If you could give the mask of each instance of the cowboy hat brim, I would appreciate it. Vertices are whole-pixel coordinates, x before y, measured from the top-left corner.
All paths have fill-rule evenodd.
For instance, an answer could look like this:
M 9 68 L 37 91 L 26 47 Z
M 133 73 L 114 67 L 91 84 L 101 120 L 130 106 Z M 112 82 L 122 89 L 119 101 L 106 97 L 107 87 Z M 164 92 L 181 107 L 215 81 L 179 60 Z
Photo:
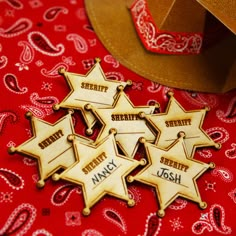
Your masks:
M 225 25 L 235 34 L 236 34 L 236 22 L 235 24 L 236 16 L 236 1 L 226 0 L 220 0 L 222 1 L 216 0 L 195 0 L 199 3 L 206 9 L 210 12 Z
M 101 41 L 106 48 L 121 64 L 145 78 L 166 86 L 190 90 L 209 92 L 224 92 L 236 87 L 236 65 L 235 61 L 236 49 L 236 39 L 233 34 L 208 49 L 197 55 L 161 55 L 147 51 L 143 46 L 136 32 L 131 16 L 130 12 L 127 6 L 126 0 L 119 0 L 115 1 L 107 0 L 85 0 L 85 5 L 87 13 L 93 28 Z

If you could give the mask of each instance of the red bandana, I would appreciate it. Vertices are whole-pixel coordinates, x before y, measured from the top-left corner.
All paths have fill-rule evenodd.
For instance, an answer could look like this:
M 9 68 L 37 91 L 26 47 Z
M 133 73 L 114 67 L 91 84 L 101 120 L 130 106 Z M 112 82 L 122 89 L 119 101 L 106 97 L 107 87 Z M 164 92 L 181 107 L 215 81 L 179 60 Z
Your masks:
M 146 49 L 152 52 L 163 54 L 199 54 L 202 46 L 203 37 L 201 33 L 172 32 L 159 30 L 155 24 L 154 20 L 149 10 L 146 0 L 135 0 L 131 7 L 131 13 L 134 24 L 137 32 L 142 42 Z

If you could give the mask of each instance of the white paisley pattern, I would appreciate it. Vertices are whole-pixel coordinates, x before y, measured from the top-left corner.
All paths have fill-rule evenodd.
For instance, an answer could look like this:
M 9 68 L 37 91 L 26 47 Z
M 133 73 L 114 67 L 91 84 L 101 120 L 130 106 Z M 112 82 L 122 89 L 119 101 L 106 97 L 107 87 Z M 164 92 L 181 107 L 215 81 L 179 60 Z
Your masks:
M 146 0 L 139 0 L 132 6 L 131 11 L 134 21 L 136 29 L 145 47 L 149 50 L 155 52 L 170 54 L 196 54 L 200 53 L 200 50 L 202 46 L 202 38 L 201 34 L 197 33 L 178 33 L 159 31 L 156 26 L 152 18 L 148 9 Z

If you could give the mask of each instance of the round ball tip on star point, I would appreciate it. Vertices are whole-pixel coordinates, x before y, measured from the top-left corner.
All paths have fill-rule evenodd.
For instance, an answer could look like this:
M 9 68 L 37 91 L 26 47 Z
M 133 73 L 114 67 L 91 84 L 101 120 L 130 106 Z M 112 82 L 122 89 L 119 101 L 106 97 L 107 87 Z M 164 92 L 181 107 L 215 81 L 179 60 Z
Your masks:
M 216 168 L 215 167 L 215 163 L 214 162 L 210 162 L 209 164 L 209 168 L 212 169 Z
M 165 211 L 163 210 L 158 210 L 157 215 L 162 218 L 163 217 L 165 216 Z
M 155 108 L 158 109 L 160 108 L 160 103 L 156 102 L 155 104 Z
M 58 111 L 60 109 L 60 105 L 58 104 L 54 104 L 52 107 L 54 111 Z
M 84 216 L 86 216 L 90 215 L 91 212 L 89 208 L 84 208 L 82 212 Z
M 68 114 L 72 114 L 70 115 L 74 114 L 74 110 L 72 109 L 68 109 Z
M 63 75 L 66 71 L 67 70 L 63 67 L 62 67 L 58 69 L 58 73 L 61 75 Z
M 128 177 L 127 175 L 127 180 L 130 184 L 131 183 L 134 181 L 134 177 L 130 175 Z
M 45 181 L 43 180 L 39 180 L 36 185 L 38 188 L 43 188 L 45 185 Z
M 144 119 L 145 117 L 145 112 L 139 112 L 138 115 L 140 119 Z
M 88 105 L 87 103 L 84 107 L 84 109 L 88 111 L 92 110 L 92 105 L 88 103 Z
M 67 136 L 67 140 L 71 142 L 75 139 L 75 136 L 72 134 L 71 134 Z
M 186 136 L 185 132 L 184 131 L 180 131 L 178 134 L 178 138 L 185 138 Z
M 109 131 L 110 134 L 112 134 L 116 135 L 117 133 L 117 129 L 113 128 L 112 127 Z
M 204 202 L 200 202 L 199 205 L 199 207 L 202 209 L 206 209 L 207 207 L 207 203 L 203 201 Z
M 124 90 L 124 86 L 123 85 L 119 85 L 117 88 L 118 91 L 120 92 Z
M 97 57 L 96 56 L 95 61 L 96 63 L 100 63 L 101 62 L 101 58 Z
M 126 81 L 127 85 L 130 86 L 133 84 L 132 79 L 131 81 L 130 79 Z
M 57 174 L 53 174 L 52 177 L 53 182 L 54 181 L 58 181 L 60 179 L 60 175 L 56 173 Z
M 14 154 L 16 152 L 16 148 L 13 146 L 12 146 L 8 148 L 8 153 L 10 154 Z
M 146 159 L 142 158 L 140 160 L 140 164 L 141 166 L 145 166 L 147 163 Z
M 133 207 L 135 204 L 135 200 L 133 199 L 129 199 L 127 202 L 127 203 L 129 207 Z
M 172 91 L 168 91 L 167 94 L 169 97 L 173 97 L 174 96 L 174 92 Z
M 30 113 L 29 111 L 25 113 L 25 117 L 28 119 L 31 119 L 33 115 L 31 111 Z
M 89 136 L 91 136 L 93 134 L 93 130 L 91 128 L 87 128 L 86 130 L 86 134 Z
M 144 144 L 146 141 L 147 140 L 143 137 L 140 137 L 139 140 L 140 143 Z
M 214 145 L 216 149 L 221 149 L 222 145 L 219 143 L 215 143 L 215 145 Z

